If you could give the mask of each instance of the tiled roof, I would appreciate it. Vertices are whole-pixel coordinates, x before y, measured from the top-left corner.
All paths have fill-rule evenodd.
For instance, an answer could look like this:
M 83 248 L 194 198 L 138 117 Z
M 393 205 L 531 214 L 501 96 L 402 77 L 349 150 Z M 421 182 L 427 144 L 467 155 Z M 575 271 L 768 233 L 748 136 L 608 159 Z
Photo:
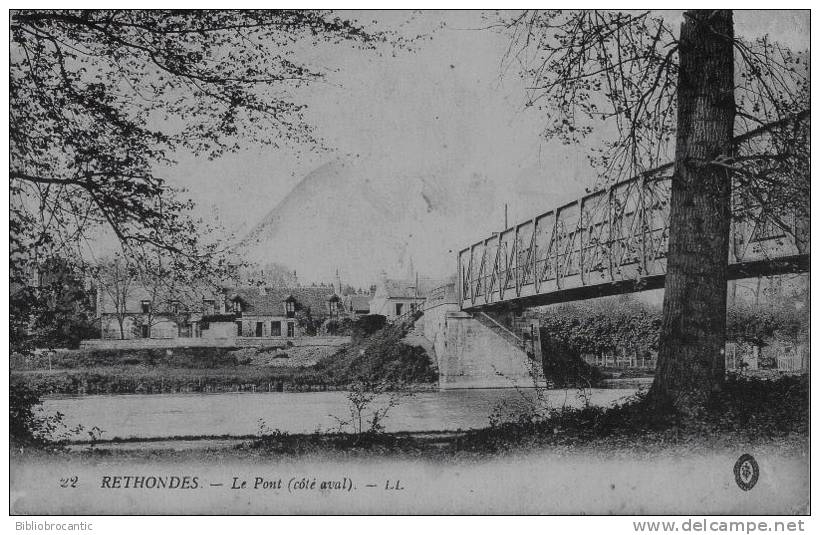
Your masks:
M 297 287 L 295 288 L 268 288 L 262 293 L 259 288 L 239 288 L 226 290 L 226 297 L 230 299 L 239 298 L 242 303 L 243 314 L 251 314 L 281 316 L 285 314 L 284 301 L 291 295 L 297 304 L 297 308 L 310 308 L 312 317 L 318 318 L 328 314 L 327 300 L 335 293 L 332 287 Z

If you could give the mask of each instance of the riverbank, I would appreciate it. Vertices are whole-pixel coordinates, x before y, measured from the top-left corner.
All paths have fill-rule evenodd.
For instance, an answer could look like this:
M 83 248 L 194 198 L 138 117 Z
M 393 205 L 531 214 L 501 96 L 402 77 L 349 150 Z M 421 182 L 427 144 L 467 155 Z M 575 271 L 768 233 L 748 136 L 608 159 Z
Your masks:
M 340 350 L 341 345 L 295 347 L 281 349 L 259 348 L 208 348 L 192 347 L 168 349 L 149 348 L 144 349 L 61 350 L 50 353 L 42 352 L 24 358 L 12 359 L 11 381 L 19 381 L 41 395 L 143 394 L 184 393 L 305 391 L 326 390 L 333 387 L 328 378 L 313 369 L 318 361 L 331 357 Z
M 401 341 L 413 323 L 389 325 L 381 324 L 368 330 L 366 325 L 357 328 L 348 343 L 325 346 L 309 345 L 280 348 L 248 348 L 200 347 L 127 349 L 107 349 L 40 352 L 26 357 L 16 356 L 11 359 L 11 381 L 21 383 L 39 395 L 150 394 L 244 392 L 302 392 L 337 390 L 359 382 L 379 383 L 382 388 L 401 388 L 411 385 L 424 388 L 437 382 L 438 374 L 433 360 L 423 349 L 405 344 Z
M 116 463 L 136 461 L 163 460 L 171 462 L 192 461 L 247 461 L 271 459 L 359 460 L 424 458 L 428 460 L 489 459 L 546 452 L 556 455 L 586 454 L 601 458 L 649 459 L 660 456 L 681 457 L 717 452 L 759 451 L 808 460 L 810 452 L 810 436 L 802 433 L 788 433 L 775 437 L 727 430 L 708 433 L 649 433 L 629 437 L 581 437 L 557 433 L 551 438 L 530 436 L 515 445 L 507 438 L 502 449 L 484 441 L 486 432 L 474 431 L 435 431 L 394 433 L 366 436 L 345 433 L 254 435 L 181 436 L 123 440 L 77 441 L 59 449 L 13 448 L 11 452 L 12 462 L 62 460 Z
M 700 414 L 685 416 L 655 413 L 647 406 L 642 392 L 629 397 L 617 397 L 618 391 L 588 391 L 582 398 L 538 408 L 533 405 L 536 391 L 527 399 L 503 396 L 511 391 L 423 393 L 394 405 L 394 400 L 376 399 L 361 412 L 366 417 L 389 401 L 392 412 L 384 412 L 388 426 L 357 432 L 332 432 L 332 426 L 323 427 L 320 417 L 336 408 L 343 417 L 349 400 L 340 393 L 318 405 L 314 394 L 301 394 L 310 405 L 300 405 L 297 397 L 268 398 L 266 394 L 236 396 L 229 399 L 212 398 L 183 405 L 178 403 L 192 398 L 151 397 L 162 413 L 153 412 L 145 402 L 139 404 L 140 414 L 117 404 L 130 402 L 127 396 L 76 399 L 84 403 L 99 401 L 129 422 L 125 428 L 119 420 L 87 422 L 111 427 L 104 434 L 85 441 L 76 435 L 52 448 L 59 452 L 64 445 L 77 454 L 104 455 L 129 450 L 138 456 L 143 449 L 149 456 L 155 448 L 166 452 L 178 449 L 173 443 L 199 444 L 194 449 L 228 455 L 312 455 L 336 452 L 370 454 L 409 454 L 413 455 L 470 453 L 485 454 L 532 449 L 571 449 L 581 447 L 658 451 L 671 446 L 704 448 L 772 443 L 784 446 L 807 443 L 809 434 L 808 375 L 769 379 L 730 377 L 723 392 Z M 236 418 L 224 419 L 214 409 L 227 407 L 227 414 L 242 414 L 255 407 L 244 423 Z M 439 422 L 423 415 L 440 413 L 443 406 L 452 412 Z M 301 408 L 296 415 L 280 410 L 295 405 Z M 102 416 L 108 413 L 101 407 L 86 414 Z M 208 427 L 229 432 L 206 434 Z M 70 412 L 69 407 L 54 406 L 59 413 Z M 510 410 L 505 414 L 498 412 L 499 406 Z M 509 402 L 514 400 L 521 402 L 514 408 Z M 215 440 L 223 446 L 211 448 Z M 317 426 L 323 430 L 309 433 Z M 475 406 L 485 407 L 474 413 Z
M 42 396 L 55 395 L 157 394 L 247 392 L 300 392 L 333 390 L 337 388 L 321 373 L 309 367 L 256 366 L 247 364 L 206 368 L 180 368 L 160 366 L 120 365 L 52 370 L 12 371 L 10 381 L 22 383 Z

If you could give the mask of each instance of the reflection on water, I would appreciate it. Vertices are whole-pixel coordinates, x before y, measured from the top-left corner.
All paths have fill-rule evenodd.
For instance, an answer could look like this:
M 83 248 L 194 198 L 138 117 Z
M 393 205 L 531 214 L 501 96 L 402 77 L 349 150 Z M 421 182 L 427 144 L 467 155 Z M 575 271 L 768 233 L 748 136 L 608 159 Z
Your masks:
M 69 428 L 81 424 L 87 427 L 96 426 L 104 430 L 103 439 L 111 438 L 210 435 L 249 435 L 258 433 L 261 419 L 268 428 L 290 433 L 305 433 L 338 429 L 338 418 L 349 419 L 349 405 L 346 392 L 311 392 L 307 393 L 246 393 L 121 395 L 48 398 L 43 403 L 46 412 L 62 412 Z M 495 408 L 504 406 L 503 413 L 510 415 L 526 406 L 524 397 L 533 398 L 533 391 L 508 389 L 473 389 L 425 392 L 403 397 L 392 407 L 383 423 L 387 431 L 439 431 L 486 427 Z M 593 405 L 607 405 L 632 395 L 636 389 L 594 389 L 586 391 Z M 582 403 L 577 390 L 547 390 L 548 404 L 553 407 L 578 406 Z M 383 406 L 388 400 L 384 397 L 373 402 L 372 408 Z

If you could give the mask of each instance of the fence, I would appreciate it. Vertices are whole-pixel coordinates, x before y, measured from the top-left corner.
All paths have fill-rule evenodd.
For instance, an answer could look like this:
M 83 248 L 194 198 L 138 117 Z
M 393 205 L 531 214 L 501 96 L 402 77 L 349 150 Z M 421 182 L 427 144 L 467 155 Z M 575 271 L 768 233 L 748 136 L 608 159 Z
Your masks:
M 621 354 L 585 354 L 581 356 L 588 364 L 601 367 L 614 368 L 654 369 L 656 365 L 657 355 L 652 352 L 649 356 L 623 353 Z
M 787 346 L 782 348 L 782 351 L 775 358 L 778 370 L 791 371 L 800 371 L 808 369 L 808 362 L 807 353 L 803 346 Z
M 807 370 L 809 366 L 809 351 L 803 344 L 782 344 L 773 342 L 762 349 L 756 345 L 727 342 L 725 353 L 725 370 L 755 370 L 763 368 L 785 371 L 800 371 Z M 623 352 L 619 354 L 583 354 L 582 358 L 590 365 L 611 368 L 623 368 L 654 369 L 656 365 L 657 354 L 653 352 L 648 356 L 640 356 Z
M 764 345 L 760 346 L 747 343 L 726 343 L 726 370 L 742 370 L 775 369 L 782 371 L 800 371 L 807 370 L 809 366 L 809 350 L 804 344 L 787 343 L 776 340 L 770 340 Z

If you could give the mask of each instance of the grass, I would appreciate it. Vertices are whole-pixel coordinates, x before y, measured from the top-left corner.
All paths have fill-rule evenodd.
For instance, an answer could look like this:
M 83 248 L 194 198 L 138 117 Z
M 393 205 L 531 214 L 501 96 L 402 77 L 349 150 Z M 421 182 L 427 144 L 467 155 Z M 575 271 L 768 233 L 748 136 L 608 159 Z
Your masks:
M 586 449 L 614 452 L 624 451 L 652 453 L 678 449 L 685 450 L 735 448 L 745 444 L 771 444 L 779 448 L 806 449 L 809 435 L 809 379 L 804 376 L 783 376 L 773 380 L 732 376 L 728 378 L 725 387 L 699 415 L 685 417 L 668 413 L 658 414 L 649 407 L 645 394 L 639 393 L 625 403 L 609 408 L 591 406 L 559 409 L 537 418 L 526 416 L 517 421 L 501 423 L 482 429 L 443 433 L 365 434 L 357 436 L 321 435 L 292 436 L 279 433 L 252 441 L 241 447 L 271 455 L 280 454 L 299 455 L 328 451 L 450 455 L 472 454 L 481 455 L 548 449 L 552 451 Z
M 358 381 L 397 385 L 430 384 L 437 382 L 438 374 L 430 358 L 423 349 L 406 345 L 400 341 L 410 327 L 405 324 L 384 326 L 372 332 L 357 330 L 352 343 L 328 353 L 328 348 L 318 348 L 315 364 L 304 366 L 266 364 L 273 356 L 297 349 L 264 351 L 230 348 L 185 348 L 163 349 L 57 351 L 50 358 L 42 353 L 14 362 L 11 379 L 24 382 L 39 394 L 98 394 L 263 391 L 307 391 L 340 389 Z M 306 363 L 312 359 L 299 358 Z M 297 348 L 305 352 L 311 348 Z
M 286 367 L 258 367 L 243 365 L 209 368 L 174 368 L 131 365 L 116 365 L 112 366 L 48 371 L 12 371 L 12 380 L 21 380 L 41 395 L 56 394 L 111 394 L 140 393 L 150 394 L 169 393 L 255 391 L 298 391 L 321 390 L 329 388 L 323 376 L 310 369 Z
M 525 418 L 516 422 L 508 422 L 480 430 L 468 432 L 457 441 L 456 449 L 488 451 L 499 451 L 528 445 L 538 447 L 548 446 L 570 447 L 581 444 L 617 445 L 628 444 L 635 448 L 661 445 L 688 444 L 713 444 L 716 440 L 741 443 L 763 440 L 785 440 L 797 437 L 809 437 L 809 376 L 785 376 L 770 380 L 732 375 L 727 379 L 723 391 L 715 395 L 708 406 L 698 414 L 685 416 L 668 412 L 659 413 L 648 403 L 645 393 L 639 393 L 623 404 L 610 408 L 590 406 L 552 411 L 545 418 Z
M 132 349 L 65 350 L 55 350 L 51 354 L 40 352 L 12 362 L 15 370 L 82 369 L 124 366 L 155 366 L 188 369 L 195 369 L 229 367 L 238 365 L 237 348 L 215 347 L 211 348 L 197 347 L 168 349 L 162 348 Z
M 482 429 L 439 432 L 385 433 L 381 432 L 292 434 L 267 430 L 254 436 L 233 437 L 229 436 L 159 437 L 148 439 L 97 441 L 81 451 L 59 453 L 75 456 L 100 456 L 129 458 L 219 457 L 255 458 L 316 456 L 321 457 L 375 457 L 386 456 L 437 458 L 493 456 L 541 451 L 557 453 L 587 451 L 600 455 L 656 455 L 767 447 L 785 453 L 806 455 L 809 441 L 809 378 L 805 375 L 779 377 L 770 380 L 732 376 L 728 379 L 724 388 L 700 414 L 691 416 L 652 412 L 643 394 L 638 394 L 625 403 L 609 408 L 589 406 L 581 408 L 562 408 L 538 417 L 525 416 L 516 421 L 501 422 Z M 171 449 L 160 449 L 150 444 L 158 440 L 181 440 L 232 441 L 217 447 L 207 447 L 196 452 L 176 452 Z M 119 451 L 105 446 L 110 442 L 143 442 L 146 446 L 137 450 Z

